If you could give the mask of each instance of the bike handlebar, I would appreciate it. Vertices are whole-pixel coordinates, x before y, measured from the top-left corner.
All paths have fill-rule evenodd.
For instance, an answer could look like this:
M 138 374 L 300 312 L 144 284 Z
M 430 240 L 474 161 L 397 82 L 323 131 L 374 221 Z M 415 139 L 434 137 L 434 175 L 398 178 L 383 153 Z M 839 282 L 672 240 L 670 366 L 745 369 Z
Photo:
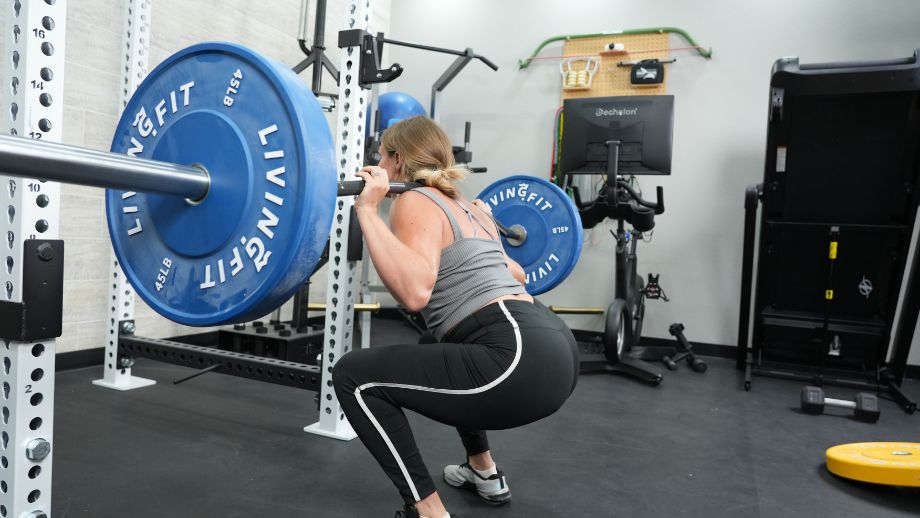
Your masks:
M 638 192 L 637 192 L 623 180 L 617 180 L 617 187 L 625 192 L 640 205 L 654 210 L 656 215 L 664 213 L 663 187 L 657 185 L 656 192 L 656 203 L 651 202 L 642 198 Z

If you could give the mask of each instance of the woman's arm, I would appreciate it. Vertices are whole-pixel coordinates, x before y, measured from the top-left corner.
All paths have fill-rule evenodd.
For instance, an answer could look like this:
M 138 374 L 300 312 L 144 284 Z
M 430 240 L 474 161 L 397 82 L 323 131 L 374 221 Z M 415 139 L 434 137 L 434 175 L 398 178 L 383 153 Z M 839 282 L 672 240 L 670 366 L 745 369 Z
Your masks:
M 365 179 L 365 187 L 355 204 L 356 212 L 372 261 L 381 280 L 397 301 L 411 311 L 419 311 L 428 304 L 437 276 L 440 257 L 442 226 L 441 218 L 434 214 L 422 196 L 416 193 L 405 193 L 393 204 L 390 216 L 392 231 L 378 214 L 379 203 L 390 186 L 387 178 L 382 174 L 383 180 L 366 171 L 360 171 L 358 175 Z

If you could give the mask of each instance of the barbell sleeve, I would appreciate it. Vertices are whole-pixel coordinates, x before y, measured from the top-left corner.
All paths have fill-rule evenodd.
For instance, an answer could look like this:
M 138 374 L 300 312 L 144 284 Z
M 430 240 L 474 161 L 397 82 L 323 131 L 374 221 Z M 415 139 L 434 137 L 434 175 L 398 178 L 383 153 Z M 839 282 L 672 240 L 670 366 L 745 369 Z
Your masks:
M 200 199 L 206 195 L 210 182 L 207 173 L 201 168 L 168 163 L 103 151 L 97 151 L 69 145 L 21 137 L 0 135 L 0 174 L 97 187 L 181 196 L 193 200 Z

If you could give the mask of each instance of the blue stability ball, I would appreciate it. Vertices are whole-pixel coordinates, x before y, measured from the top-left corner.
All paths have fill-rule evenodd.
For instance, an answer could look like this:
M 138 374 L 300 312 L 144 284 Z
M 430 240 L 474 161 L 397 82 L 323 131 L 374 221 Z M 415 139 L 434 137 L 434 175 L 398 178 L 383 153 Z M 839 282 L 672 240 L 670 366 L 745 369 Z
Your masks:
M 427 116 L 427 112 L 420 102 L 408 94 L 401 92 L 388 92 L 379 96 L 378 103 L 380 118 L 380 129 L 381 131 L 401 120 L 416 116 Z

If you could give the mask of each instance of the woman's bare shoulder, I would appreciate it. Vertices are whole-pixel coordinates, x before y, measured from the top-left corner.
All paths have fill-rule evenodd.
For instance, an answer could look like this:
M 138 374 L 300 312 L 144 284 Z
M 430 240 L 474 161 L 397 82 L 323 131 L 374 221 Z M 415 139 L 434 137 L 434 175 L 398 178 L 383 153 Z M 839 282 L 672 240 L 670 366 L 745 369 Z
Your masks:
M 400 194 L 394 202 L 391 208 L 390 216 L 391 222 L 395 225 L 400 225 L 417 224 L 420 222 L 440 222 L 438 215 L 441 211 L 435 202 L 422 193 L 413 190 Z

